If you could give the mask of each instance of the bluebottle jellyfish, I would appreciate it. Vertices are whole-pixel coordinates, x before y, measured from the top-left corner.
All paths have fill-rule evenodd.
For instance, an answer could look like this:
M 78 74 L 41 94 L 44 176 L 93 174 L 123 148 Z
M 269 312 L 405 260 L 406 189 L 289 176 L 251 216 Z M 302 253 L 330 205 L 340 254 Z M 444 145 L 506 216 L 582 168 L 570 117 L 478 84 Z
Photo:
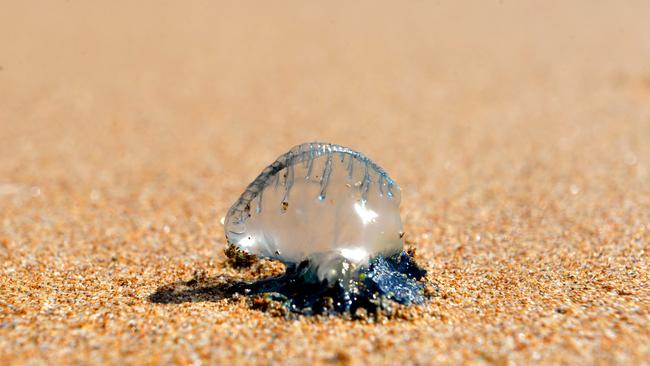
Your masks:
M 290 310 L 307 314 L 331 311 L 342 313 L 361 307 L 372 308 L 384 298 L 403 304 L 419 303 L 423 301 L 423 285 L 419 280 L 426 274 L 404 250 L 404 235 L 399 209 L 401 194 L 399 186 L 382 168 L 360 152 L 335 144 L 312 142 L 296 146 L 281 156 L 258 175 L 229 210 L 223 222 L 227 244 L 226 254 L 232 258 L 265 258 L 283 262 L 287 269 L 284 275 L 255 282 L 241 284 L 239 290 L 248 294 L 269 294 L 282 301 Z

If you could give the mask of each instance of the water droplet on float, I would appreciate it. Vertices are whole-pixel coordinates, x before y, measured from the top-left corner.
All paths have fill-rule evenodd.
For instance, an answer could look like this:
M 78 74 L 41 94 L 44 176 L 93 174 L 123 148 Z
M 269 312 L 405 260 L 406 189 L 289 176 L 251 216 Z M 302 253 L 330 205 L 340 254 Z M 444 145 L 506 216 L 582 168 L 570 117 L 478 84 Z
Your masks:
M 276 259 L 289 264 L 296 264 L 308 259 L 314 267 L 320 279 L 334 280 L 349 272 L 342 264 L 355 266 L 367 264 L 370 259 L 380 255 L 389 256 L 403 251 L 402 224 L 399 211 L 400 197 L 400 188 L 381 167 L 361 153 L 339 145 L 313 142 L 296 146 L 273 162 L 250 184 L 228 212 L 223 222 L 228 243 L 245 252 L 263 258 Z

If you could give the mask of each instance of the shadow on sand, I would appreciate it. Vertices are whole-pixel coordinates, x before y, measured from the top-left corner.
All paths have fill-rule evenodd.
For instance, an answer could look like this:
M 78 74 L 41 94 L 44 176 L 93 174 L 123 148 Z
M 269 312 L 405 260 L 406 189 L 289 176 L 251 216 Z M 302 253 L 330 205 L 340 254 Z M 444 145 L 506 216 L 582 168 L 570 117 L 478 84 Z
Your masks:
M 238 294 L 254 297 L 254 295 L 262 295 L 267 302 L 272 301 L 279 302 L 285 309 L 304 314 L 321 314 L 331 312 L 342 312 L 349 309 L 350 305 L 348 293 L 339 283 L 329 284 L 325 281 L 315 281 L 314 275 L 310 269 L 309 262 L 305 261 L 296 266 L 289 266 L 284 274 L 252 281 L 244 281 L 240 279 L 224 275 L 213 277 L 207 277 L 199 274 L 189 281 L 180 281 L 162 286 L 149 296 L 149 301 L 162 304 L 178 304 L 188 302 L 215 301 L 231 298 Z M 342 301 L 346 297 L 349 301 Z
M 362 308 L 368 313 L 375 313 L 379 310 L 390 307 L 391 302 L 406 305 L 423 303 L 425 299 L 423 278 L 426 272 L 418 266 L 411 256 L 405 252 L 388 257 L 379 256 L 373 259 L 367 267 L 362 267 L 355 273 L 356 277 L 346 281 L 340 280 L 329 284 L 327 280 L 319 280 L 314 269 L 307 260 L 299 264 L 287 266 L 285 273 L 278 276 L 266 278 L 249 282 L 227 276 L 208 277 L 197 275 L 191 280 L 178 282 L 162 286 L 148 297 L 151 302 L 165 304 L 177 304 L 187 302 L 214 301 L 231 298 L 237 293 L 253 298 L 253 307 L 271 302 L 288 311 L 305 315 L 355 313 L 357 309 Z
M 217 301 L 233 297 L 237 293 L 244 293 L 244 289 L 249 283 L 232 277 L 226 276 L 206 277 L 195 275 L 194 278 L 188 281 L 181 281 L 165 285 L 160 287 L 148 297 L 150 302 L 162 304 L 177 304 L 189 302 Z

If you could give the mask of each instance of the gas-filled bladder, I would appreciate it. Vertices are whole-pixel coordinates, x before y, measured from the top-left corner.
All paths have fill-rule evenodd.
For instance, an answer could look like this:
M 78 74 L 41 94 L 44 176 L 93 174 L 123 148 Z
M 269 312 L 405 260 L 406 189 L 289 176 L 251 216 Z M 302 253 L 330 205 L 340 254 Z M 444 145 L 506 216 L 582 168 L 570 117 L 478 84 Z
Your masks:
M 227 255 L 251 258 L 266 258 L 283 262 L 287 267 L 287 274 L 272 280 L 272 287 L 266 279 L 264 288 L 251 284 L 246 293 L 277 293 L 293 311 L 314 312 L 314 301 L 321 301 L 318 297 L 302 303 L 298 284 L 306 286 L 313 292 L 315 286 L 331 296 L 332 290 L 340 290 L 343 296 L 335 310 L 345 312 L 364 302 L 360 297 L 386 296 L 391 300 L 405 304 L 422 302 L 422 284 L 417 281 L 425 274 L 404 251 L 404 236 L 399 208 L 401 196 L 399 186 L 381 167 L 360 152 L 335 144 L 314 142 L 297 145 L 268 166 L 246 189 L 229 210 L 224 221 L 225 234 L 228 245 Z M 292 290 L 288 292 L 283 280 L 292 281 Z

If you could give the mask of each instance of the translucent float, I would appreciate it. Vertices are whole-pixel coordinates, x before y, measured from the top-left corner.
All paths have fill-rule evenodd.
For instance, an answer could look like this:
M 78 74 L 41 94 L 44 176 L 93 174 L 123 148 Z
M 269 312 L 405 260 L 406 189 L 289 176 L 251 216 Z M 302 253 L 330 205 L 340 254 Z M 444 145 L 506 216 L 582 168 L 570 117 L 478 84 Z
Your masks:
M 289 292 L 281 277 L 265 281 L 263 286 L 249 285 L 247 293 L 272 292 L 282 294 L 284 289 L 287 304 L 297 310 L 314 307 L 308 300 L 300 301 L 300 284 L 314 294 L 314 285 L 328 293 L 334 288 L 341 288 L 343 298 L 340 302 L 339 311 L 349 311 L 355 301 L 350 297 L 389 294 L 392 300 L 403 303 L 422 302 L 422 284 L 415 282 L 425 274 L 404 251 L 404 235 L 399 209 L 401 195 L 399 186 L 382 168 L 360 152 L 335 144 L 312 142 L 296 146 L 281 156 L 258 175 L 229 210 L 224 220 L 225 235 L 228 245 L 226 252 L 230 257 L 251 260 L 263 258 L 281 261 L 288 267 L 283 279 L 293 281 Z M 362 294 L 368 288 L 376 292 Z

